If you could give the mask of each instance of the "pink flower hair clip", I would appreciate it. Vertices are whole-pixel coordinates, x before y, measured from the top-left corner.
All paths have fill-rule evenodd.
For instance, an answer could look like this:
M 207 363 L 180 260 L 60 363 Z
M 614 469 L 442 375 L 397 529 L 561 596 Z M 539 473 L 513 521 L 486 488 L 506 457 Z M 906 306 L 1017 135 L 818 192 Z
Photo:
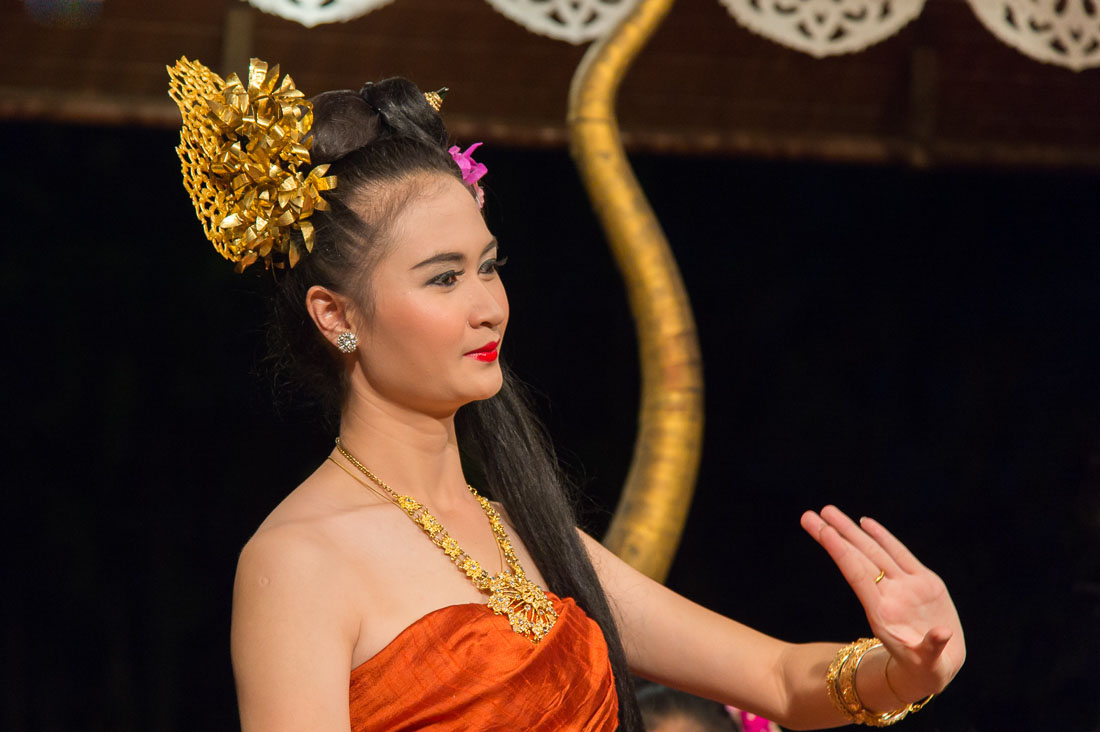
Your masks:
M 462 172 L 462 178 L 465 183 L 473 187 L 479 208 L 483 207 L 484 201 L 483 191 L 478 182 L 487 172 L 487 166 L 474 160 L 472 156 L 473 151 L 484 143 L 478 142 L 471 145 L 464 151 L 460 152 L 459 146 L 452 146 L 448 151 Z

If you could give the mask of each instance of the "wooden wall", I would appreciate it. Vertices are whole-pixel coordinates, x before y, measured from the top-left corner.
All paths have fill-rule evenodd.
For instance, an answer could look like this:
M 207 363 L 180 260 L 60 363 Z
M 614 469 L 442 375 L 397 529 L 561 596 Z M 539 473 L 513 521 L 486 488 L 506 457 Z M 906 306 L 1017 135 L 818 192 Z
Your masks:
M 758 37 L 739 26 L 715 0 L 680 0 L 623 85 L 619 107 L 625 139 L 631 150 L 868 162 L 1099 168 L 1100 164 L 1100 70 L 1075 72 L 1035 61 L 1006 46 L 984 29 L 963 0 L 929 0 L 921 17 L 896 36 L 862 53 L 818 60 Z M 166 95 L 165 65 L 184 53 L 224 72 L 227 67 L 243 72 L 250 54 L 281 64 L 307 94 L 395 74 L 407 75 L 426 89 L 446 85 L 453 90 L 445 109 L 448 126 L 460 141 L 479 139 L 521 146 L 566 145 L 564 118 L 569 80 L 585 49 L 529 33 L 479 0 L 398 0 L 355 21 L 307 29 L 232 0 L 191 0 L 169 3 L 144 0 L 105 0 L 101 14 L 83 27 L 69 28 L 34 21 L 21 3 L 7 2 L 0 12 L 0 119 L 34 119 L 127 125 L 174 126 L 179 116 Z

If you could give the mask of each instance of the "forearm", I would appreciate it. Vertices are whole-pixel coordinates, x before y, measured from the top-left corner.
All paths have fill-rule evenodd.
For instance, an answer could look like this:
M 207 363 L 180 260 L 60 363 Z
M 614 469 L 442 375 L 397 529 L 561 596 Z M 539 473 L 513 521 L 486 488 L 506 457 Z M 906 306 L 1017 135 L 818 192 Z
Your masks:
M 787 644 L 697 605 L 638 573 L 586 535 L 582 535 L 613 606 L 631 669 L 639 675 L 701 696 L 732 704 L 794 729 L 817 729 L 851 724 L 852 717 L 832 702 L 826 677 L 842 643 Z M 848 697 L 844 707 L 870 717 L 900 710 L 947 685 L 965 660 L 965 646 L 956 613 L 941 580 L 925 569 L 874 521 L 868 525 L 902 557 L 907 570 L 890 563 L 891 570 L 873 569 L 864 556 L 857 572 L 849 566 L 857 553 L 830 526 L 825 531 L 814 523 L 823 521 L 815 514 L 806 514 L 804 522 L 813 535 L 822 537 L 847 570 L 852 586 L 859 588 L 872 627 L 883 636 L 890 628 L 883 616 L 910 642 L 905 644 L 896 632 L 887 638 L 898 657 L 891 658 L 883 648 L 872 649 L 842 665 L 832 689 Z M 836 514 L 856 525 L 833 508 L 827 514 Z
M 777 723 L 792 729 L 816 729 L 850 724 L 851 720 L 833 705 L 826 688 L 826 677 L 829 667 L 842 645 L 838 643 L 790 644 L 783 653 L 780 665 L 787 705 Z M 865 709 L 872 714 L 889 713 L 905 707 L 918 699 L 903 699 L 899 694 L 906 695 L 902 689 L 896 693 L 887 676 L 889 654 L 885 648 L 878 647 L 864 653 L 853 679 L 855 690 Z
M 781 684 L 782 707 L 772 720 L 784 727 L 792 729 L 817 729 L 840 726 L 850 722 L 832 703 L 826 691 L 826 672 L 841 643 L 820 643 L 788 644 L 781 654 L 777 666 Z
M 704 697 L 730 704 L 770 719 L 788 729 L 818 729 L 841 726 L 851 722 L 831 702 L 826 689 L 826 672 L 842 643 L 791 644 L 768 636 L 685 600 L 675 613 L 634 614 L 624 625 L 628 656 L 635 674 Z M 688 631 L 676 633 L 661 621 L 668 618 L 684 624 Z M 861 683 L 867 669 L 862 663 L 859 670 Z M 646 625 L 635 625 L 641 619 Z M 872 660 L 870 653 L 864 663 Z

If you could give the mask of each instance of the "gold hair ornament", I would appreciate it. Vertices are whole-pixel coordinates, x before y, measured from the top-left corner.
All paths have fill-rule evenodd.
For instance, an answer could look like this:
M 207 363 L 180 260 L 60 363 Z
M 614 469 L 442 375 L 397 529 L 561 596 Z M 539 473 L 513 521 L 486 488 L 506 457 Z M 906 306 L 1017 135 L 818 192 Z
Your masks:
M 440 112 L 444 99 L 449 90 L 447 87 L 443 87 L 435 91 L 424 92 L 424 96 L 426 100 L 436 113 Z
M 287 74 L 279 84 L 279 68 L 255 58 L 250 61 L 247 88 L 234 73 L 224 80 L 202 64 L 183 57 L 167 70 L 171 79 L 169 95 L 180 108 L 183 120 L 178 154 L 181 161 L 185 188 L 190 195 L 207 237 L 222 256 L 236 263 L 238 273 L 261 258 L 267 267 L 294 266 L 303 254 L 291 231 L 299 231 L 306 252 L 313 250 L 313 225 L 308 220 L 314 210 L 329 208 L 320 194 L 337 186 L 335 176 L 324 177 L 329 165 L 310 166 L 308 134 L 313 120 L 312 106 Z
M 853 723 L 877 727 L 889 726 L 901 720 L 909 714 L 920 710 L 933 698 L 934 694 L 919 702 L 908 704 L 896 710 L 883 713 L 872 712 L 865 707 L 857 691 L 855 677 L 864 655 L 870 651 L 884 646 L 880 640 L 872 637 L 860 639 L 838 650 L 827 671 L 826 678 L 826 691 L 833 705 Z M 885 681 L 895 696 L 888 675 Z

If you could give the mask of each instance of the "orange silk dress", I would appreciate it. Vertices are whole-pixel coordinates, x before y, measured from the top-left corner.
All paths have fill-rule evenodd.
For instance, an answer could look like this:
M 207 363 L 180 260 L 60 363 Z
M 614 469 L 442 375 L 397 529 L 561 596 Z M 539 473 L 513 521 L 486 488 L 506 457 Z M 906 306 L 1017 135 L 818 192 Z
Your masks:
M 552 630 L 537 644 L 513 631 L 505 616 L 497 616 L 484 604 L 462 604 L 440 608 L 414 622 L 377 654 L 350 672 L 351 727 L 354 732 L 391 732 L 476 730 L 480 732 L 517 732 L 521 730 L 609 732 L 617 727 L 618 702 L 606 644 L 601 630 L 571 598 L 561 599 L 547 592 L 559 616 Z

